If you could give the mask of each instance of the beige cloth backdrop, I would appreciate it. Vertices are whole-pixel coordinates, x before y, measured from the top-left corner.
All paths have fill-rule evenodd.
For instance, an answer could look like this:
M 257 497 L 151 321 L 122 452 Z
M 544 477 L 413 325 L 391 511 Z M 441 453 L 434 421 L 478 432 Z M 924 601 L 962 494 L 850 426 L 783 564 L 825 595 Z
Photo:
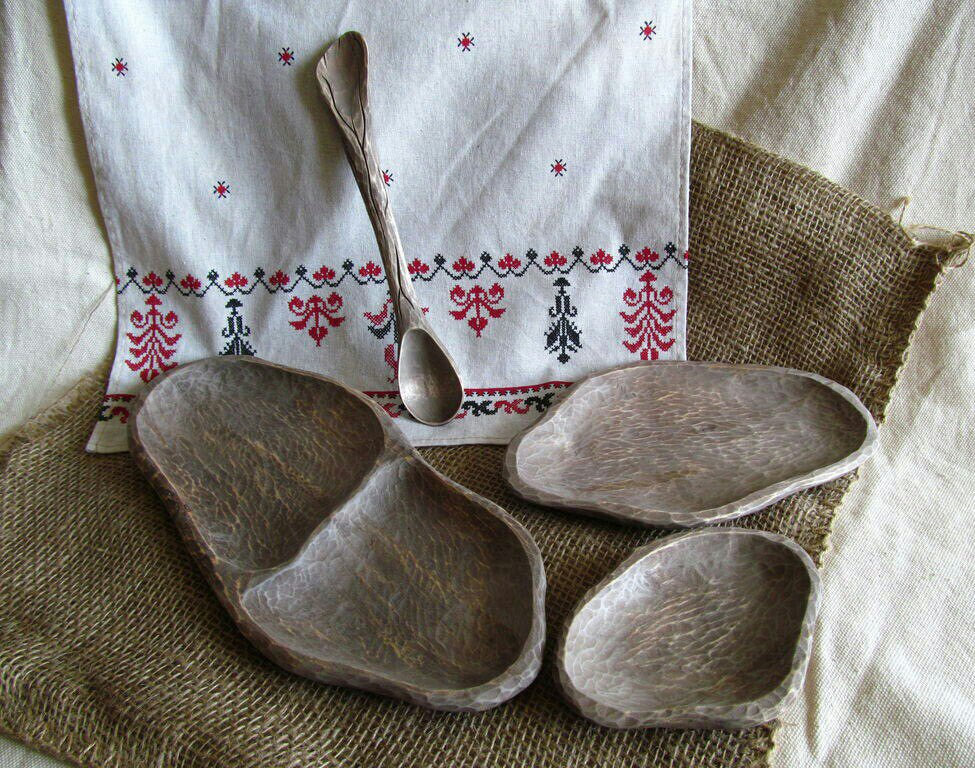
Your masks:
M 824 606 L 804 697 L 786 719 L 773 760 L 774 766 L 958 766 L 970 764 L 975 750 L 975 699 L 969 673 L 975 661 L 970 592 L 975 572 L 975 539 L 967 525 L 975 483 L 975 440 L 972 436 L 972 394 L 975 390 L 975 274 L 970 267 L 950 274 L 924 319 L 881 432 L 881 452 L 866 468 L 841 512 L 824 566 Z M 866 3 L 855 0 L 792 0 L 775 5 L 749 0 L 737 4 L 696 3 L 694 117 L 804 163 L 885 207 L 904 194 L 913 198 L 904 221 L 971 229 L 975 226 L 975 181 L 973 176 L 975 49 L 963 36 L 975 23 L 973 4 L 940 1 Z M 5 245 L 0 262 L 0 434 L 6 434 L 69 388 L 81 374 L 108 361 L 115 319 L 109 254 L 97 209 L 79 118 L 60 0 L 25 0 L 0 4 L 0 120 L 0 227 Z M 10 742 L 1 742 L 0 768 L 57 764 Z

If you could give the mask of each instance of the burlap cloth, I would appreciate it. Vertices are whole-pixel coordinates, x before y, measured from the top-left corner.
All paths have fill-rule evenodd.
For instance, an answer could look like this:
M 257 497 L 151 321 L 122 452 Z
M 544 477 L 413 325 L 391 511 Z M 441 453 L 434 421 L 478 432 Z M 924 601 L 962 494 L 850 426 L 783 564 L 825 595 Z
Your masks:
M 550 640 L 577 599 L 637 546 L 659 535 L 534 507 L 507 494 L 499 476 L 503 447 L 483 446 L 426 449 L 422 452 L 439 470 L 504 506 L 529 529 L 541 548 L 548 577 L 549 652 L 539 678 L 526 692 L 492 711 L 471 715 L 433 713 L 392 700 L 313 683 L 280 671 L 260 656 L 239 636 L 182 547 L 170 519 L 126 455 L 90 456 L 81 451 L 103 389 L 94 378 L 25 429 L 6 451 L 0 486 L 0 731 L 81 765 L 230 767 L 267 766 L 457 766 L 539 768 L 766 765 L 775 726 L 741 732 L 656 730 L 617 732 L 592 725 L 568 710 L 554 686 Z M 888 216 L 816 174 L 699 124 L 693 131 L 691 202 L 691 297 L 688 338 L 690 358 L 772 364 L 815 371 L 849 386 L 880 420 L 916 322 L 941 270 L 945 252 L 914 244 Z M 833 516 L 852 476 L 794 496 L 738 524 L 785 532 L 818 558 L 825 546 Z

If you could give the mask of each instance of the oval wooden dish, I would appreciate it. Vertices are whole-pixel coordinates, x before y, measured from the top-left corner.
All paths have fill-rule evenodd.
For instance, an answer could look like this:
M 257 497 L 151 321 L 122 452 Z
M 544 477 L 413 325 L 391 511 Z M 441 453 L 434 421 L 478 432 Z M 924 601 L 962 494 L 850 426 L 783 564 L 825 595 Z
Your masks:
M 558 681 L 568 699 L 587 718 L 610 727 L 744 728 L 772 720 L 788 706 L 800 690 L 808 661 L 819 597 L 819 577 L 809 556 L 793 541 L 777 534 L 743 529 L 719 528 L 671 535 L 639 549 L 583 597 L 566 624 L 557 652 Z
M 622 366 L 581 380 L 546 416 L 511 442 L 505 458 L 504 477 L 517 494 L 533 502 L 651 526 L 690 527 L 732 519 L 756 511 L 797 491 L 829 481 L 858 467 L 874 450 L 878 431 L 869 412 L 849 389 L 815 374 L 782 368 L 711 363 L 669 361 Z
M 138 399 L 130 423 L 132 451 L 140 467 L 165 502 L 190 550 L 239 629 L 260 651 L 285 669 L 318 681 L 364 689 L 440 710 L 469 711 L 488 709 L 517 694 L 537 676 L 544 639 L 544 572 L 539 550 L 525 529 L 498 507 L 437 473 L 415 453 L 389 417 L 366 397 L 331 380 L 248 358 L 220 357 L 183 365 L 156 379 Z

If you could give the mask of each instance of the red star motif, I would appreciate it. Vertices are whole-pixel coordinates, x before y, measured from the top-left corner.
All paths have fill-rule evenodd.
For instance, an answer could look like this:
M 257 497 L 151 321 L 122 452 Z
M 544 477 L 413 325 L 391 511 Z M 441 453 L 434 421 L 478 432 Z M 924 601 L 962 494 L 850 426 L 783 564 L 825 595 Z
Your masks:
M 125 72 L 129 70 L 126 63 L 122 58 L 115 58 L 115 59 L 111 67 L 113 72 L 116 74 L 116 77 L 125 76 Z
M 474 42 L 473 38 L 470 34 L 465 32 L 463 35 L 457 38 L 458 42 L 458 47 L 460 47 L 464 52 L 468 52 L 474 46 Z
M 653 25 L 653 21 L 645 21 L 640 29 L 640 33 L 644 40 L 650 40 L 657 30 Z
M 216 185 L 213 186 L 213 193 L 220 199 L 226 198 L 230 192 L 230 187 L 226 183 L 226 181 L 218 181 Z
M 283 47 L 279 53 L 278 51 L 278 58 L 283 66 L 291 66 L 295 58 L 294 53 L 289 47 Z
M 567 167 L 563 160 L 557 159 L 555 163 L 551 164 L 551 172 L 560 177 L 564 175 L 564 174 L 567 169 Z
M 383 182 L 385 186 L 389 187 L 393 181 L 393 174 L 387 169 L 382 171 Z

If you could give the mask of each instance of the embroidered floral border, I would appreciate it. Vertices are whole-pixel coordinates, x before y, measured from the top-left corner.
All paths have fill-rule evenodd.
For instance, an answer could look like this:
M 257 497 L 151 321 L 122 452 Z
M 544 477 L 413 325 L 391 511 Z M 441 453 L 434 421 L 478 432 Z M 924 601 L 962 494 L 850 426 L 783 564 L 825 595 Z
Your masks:
M 625 244 L 616 249 L 616 257 L 601 248 L 588 254 L 577 245 L 568 256 L 554 250 L 542 258 L 534 249 L 529 249 L 521 259 L 508 253 L 496 260 L 489 252 L 482 252 L 479 265 L 467 257 L 460 257 L 448 265 L 446 258 L 439 254 L 429 263 L 417 258 L 407 265 L 412 280 L 429 282 L 441 275 L 452 281 L 477 280 L 483 276 L 501 278 L 521 278 L 533 270 L 545 275 L 568 275 L 576 269 L 585 269 L 589 274 L 612 273 L 625 264 L 637 271 L 649 269 L 658 270 L 671 261 L 682 268 L 686 268 L 689 256 L 686 251 L 680 256 L 673 242 L 667 242 L 662 254 L 646 246 L 634 252 Z M 204 280 L 190 273 L 180 278 L 170 269 L 160 275 L 153 271 L 141 276 L 133 266 L 125 272 L 125 281 L 116 276 L 117 293 L 121 294 L 131 288 L 146 294 L 154 293 L 164 295 L 173 290 L 184 296 L 204 297 L 211 289 L 227 295 L 249 295 L 262 286 L 269 293 L 290 293 L 303 284 L 315 289 L 336 288 L 347 280 L 362 285 L 385 283 L 382 266 L 370 261 L 358 268 L 348 259 L 341 264 L 341 272 L 324 264 L 313 271 L 303 265 L 296 266 L 292 274 L 279 269 L 269 276 L 265 269 L 258 267 L 249 277 L 236 270 L 230 276 L 223 276 L 216 270 L 208 270 Z
M 131 310 L 124 334 L 129 346 L 123 363 L 145 383 L 179 364 L 180 318 L 166 294 L 172 289 L 180 296 L 201 298 L 214 288 L 228 312 L 222 326 L 213 330 L 220 355 L 257 355 L 262 344 L 246 323 L 243 299 L 261 286 L 270 294 L 291 295 L 302 282 L 319 292 L 304 298 L 292 294 L 280 321 L 321 347 L 332 332 L 347 323 L 365 322 L 368 331 L 378 339 L 388 341 L 380 348 L 389 383 L 396 383 L 397 373 L 395 317 L 389 297 L 376 310 L 350 313 L 344 297 L 335 288 L 348 278 L 358 285 L 384 285 L 382 269 L 371 260 L 357 269 L 346 259 L 342 275 L 323 265 L 309 276 L 306 266 L 297 266 L 291 275 L 279 269 L 269 276 L 259 267 L 250 279 L 237 272 L 223 279 L 214 269 L 207 274 L 207 285 L 190 273 L 178 280 L 170 269 L 162 277 L 153 271 L 141 276 L 134 267 L 126 271 L 127 282 L 117 281 L 120 295 L 133 286 L 143 306 Z M 633 270 L 633 282 L 621 292 L 618 313 L 623 322 L 622 346 L 642 360 L 656 360 L 675 344 L 675 295 L 670 285 L 659 283 L 659 269 L 672 260 L 686 269 L 688 253 L 678 258 L 676 246 L 668 242 L 662 255 L 645 247 L 633 255 L 627 245 L 619 246 L 617 258 L 600 249 L 588 255 L 577 247 L 571 260 L 554 250 L 541 261 L 532 249 L 523 261 L 507 254 L 495 265 L 488 254 L 483 254 L 481 267 L 462 257 L 448 267 L 439 255 L 433 268 L 417 259 L 409 267 L 413 279 L 428 281 L 440 273 L 455 282 L 448 286 L 448 317 L 467 326 L 477 340 L 507 313 L 504 278 L 523 276 L 533 267 L 546 276 L 553 276 L 551 304 L 546 310 L 547 328 L 539 336 L 539 349 L 564 366 L 584 347 L 585 324 L 575 303 L 569 276 L 574 269 L 612 273 L 626 263 Z M 466 400 L 462 416 L 525 413 L 532 408 L 543 411 L 549 401 L 540 396 L 513 404 L 505 400 Z M 125 416 L 125 407 L 116 403 L 105 410 L 109 418 Z M 389 414 L 397 417 L 402 407 L 386 402 Z M 487 273 L 487 279 L 478 284 L 477 277 Z
M 559 391 L 569 387 L 574 383 L 569 381 L 551 381 L 518 387 L 465 389 L 465 398 L 455 419 L 487 417 L 497 415 L 524 415 L 530 413 L 543 413 L 554 404 L 554 399 Z M 137 396 L 133 394 L 110 393 L 104 396 L 98 420 L 102 422 L 116 421 L 126 425 L 131 414 L 127 405 Z M 406 410 L 396 390 L 363 392 L 381 406 L 391 418 L 397 418 Z

